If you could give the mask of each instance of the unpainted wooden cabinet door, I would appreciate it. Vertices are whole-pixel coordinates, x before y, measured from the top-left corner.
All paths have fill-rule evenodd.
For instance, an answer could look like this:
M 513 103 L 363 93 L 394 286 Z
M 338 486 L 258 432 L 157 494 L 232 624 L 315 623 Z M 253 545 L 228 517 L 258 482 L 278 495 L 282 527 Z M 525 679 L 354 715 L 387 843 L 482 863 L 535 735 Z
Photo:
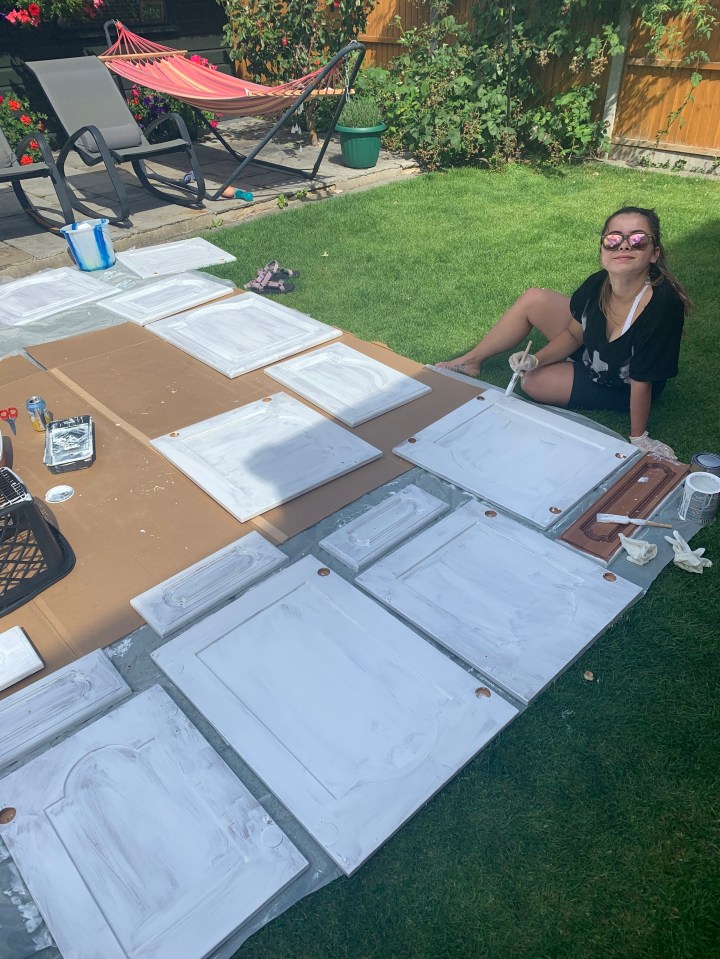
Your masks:
M 602 432 L 517 398 L 487 391 L 418 433 L 394 450 L 398 455 L 544 529 L 553 524 L 586 494 L 630 457 L 640 455 L 636 447 Z
M 359 590 L 309 556 L 289 566 L 153 653 L 158 664 L 343 869 L 349 875 L 516 715 L 516 709 L 500 696 L 478 688 L 478 681 Z
M 65 959 L 202 959 L 307 867 L 307 862 L 162 689 L 156 685 L 32 761 L 0 783 L 0 807 L 16 811 L 14 818 L 0 826 L 0 832 Z

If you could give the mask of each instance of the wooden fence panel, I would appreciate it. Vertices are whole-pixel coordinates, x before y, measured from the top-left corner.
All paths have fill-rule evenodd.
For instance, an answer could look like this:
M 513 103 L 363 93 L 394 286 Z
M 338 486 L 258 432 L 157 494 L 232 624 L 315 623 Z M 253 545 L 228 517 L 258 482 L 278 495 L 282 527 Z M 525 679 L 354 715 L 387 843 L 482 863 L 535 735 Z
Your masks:
M 614 144 L 650 148 L 658 148 L 709 156 L 720 155 L 720 28 L 716 29 L 709 41 L 700 40 L 696 45 L 708 51 L 710 62 L 687 67 L 680 64 L 679 59 L 646 58 L 644 43 L 648 37 L 635 25 L 632 32 L 627 55 L 612 140 Z M 693 90 L 689 79 L 695 68 L 702 75 L 702 82 Z M 681 113 L 668 127 L 669 119 L 681 106 Z
M 390 62 L 401 50 L 398 41 L 402 32 L 395 22 L 395 18 L 399 16 L 404 30 L 424 25 L 429 19 L 429 6 L 421 0 L 380 0 L 368 18 L 365 32 L 358 37 L 367 49 L 365 64 L 386 68 Z
M 632 28 L 619 95 L 612 140 L 613 144 L 671 150 L 709 156 L 720 156 L 720 26 L 708 41 L 699 40 L 695 46 L 708 51 L 710 62 L 696 66 L 703 79 L 695 91 L 691 88 L 690 77 L 695 67 L 680 66 L 678 60 L 664 58 L 648 59 L 645 54 L 648 37 L 635 22 Z M 368 49 L 366 63 L 385 67 L 400 50 L 398 43 L 400 31 L 393 20 L 398 15 L 405 29 L 427 23 L 430 9 L 422 0 L 380 0 L 368 20 L 365 33 L 360 37 Z M 545 103 L 555 95 L 578 84 L 593 81 L 587 69 L 576 75 L 569 73 L 569 56 L 552 60 L 546 67 L 537 69 Z M 456 0 L 452 10 L 458 20 L 469 20 L 475 0 Z M 596 114 L 602 116 L 609 74 L 607 68 L 599 79 L 600 87 Z M 668 126 L 669 117 L 682 106 L 681 115 Z M 600 23 L 594 16 L 592 27 Z

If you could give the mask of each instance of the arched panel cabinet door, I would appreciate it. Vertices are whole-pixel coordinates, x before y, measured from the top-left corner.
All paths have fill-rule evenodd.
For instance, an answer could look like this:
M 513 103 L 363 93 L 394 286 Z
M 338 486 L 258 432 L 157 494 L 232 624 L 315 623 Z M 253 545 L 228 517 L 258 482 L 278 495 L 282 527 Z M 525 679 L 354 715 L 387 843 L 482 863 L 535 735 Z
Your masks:
M 277 826 L 161 688 L 156 685 L 32 761 L 1 782 L 0 806 L 15 813 L 0 818 L 0 832 L 64 957 L 68 959 L 171 959 L 204 957 L 307 867 L 307 862 L 286 837 L 277 842 Z M 263 832 L 273 830 L 273 843 L 263 842 Z

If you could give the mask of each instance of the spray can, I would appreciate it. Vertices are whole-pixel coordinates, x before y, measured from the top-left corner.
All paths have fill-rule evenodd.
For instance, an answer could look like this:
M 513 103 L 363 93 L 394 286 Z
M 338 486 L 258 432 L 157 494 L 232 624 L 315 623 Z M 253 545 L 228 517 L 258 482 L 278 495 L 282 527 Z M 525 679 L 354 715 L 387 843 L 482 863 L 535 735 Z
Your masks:
M 25 404 L 34 430 L 38 432 L 45 431 L 49 416 L 44 398 L 37 396 L 33 396 L 28 399 Z

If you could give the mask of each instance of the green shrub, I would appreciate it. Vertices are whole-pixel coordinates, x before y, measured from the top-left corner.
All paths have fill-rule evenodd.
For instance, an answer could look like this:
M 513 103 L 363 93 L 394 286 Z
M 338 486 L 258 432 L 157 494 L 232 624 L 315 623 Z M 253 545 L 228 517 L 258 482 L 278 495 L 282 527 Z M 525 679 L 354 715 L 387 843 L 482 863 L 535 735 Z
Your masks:
M 367 128 L 376 126 L 383 123 L 381 111 L 375 99 L 367 96 L 359 96 L 348 99 L 341 113 L 339 122 L 342 126 L 356 128 Z

